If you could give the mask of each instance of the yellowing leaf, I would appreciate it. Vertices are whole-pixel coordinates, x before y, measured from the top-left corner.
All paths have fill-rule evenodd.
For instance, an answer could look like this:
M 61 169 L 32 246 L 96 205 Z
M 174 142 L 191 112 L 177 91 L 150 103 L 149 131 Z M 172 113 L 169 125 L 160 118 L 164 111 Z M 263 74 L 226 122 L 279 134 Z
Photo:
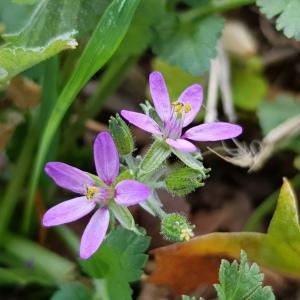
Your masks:
M 277 206 L 268 230 L 267 234 L 247 232 L 235 233 L 214 233 L 197 237 L 187 242 L 164 247 L 153 251 L 157 265 L 155 272 L 150 277 L 150 281 L 160 285 L 165 285 L 170 287 L 180 294 L 187 293 L 192 291 L 202 284 L 211 284 L 217 282 L 218 269 L 221 258 L 239 258 L 239 254 L 242 249 L 246 251 L 250 260 L 254 261 L 262 266 L 295 278 L 300 278 L 300 231 L 295 196 L 289 183 L 285 178 L 280 194 Z

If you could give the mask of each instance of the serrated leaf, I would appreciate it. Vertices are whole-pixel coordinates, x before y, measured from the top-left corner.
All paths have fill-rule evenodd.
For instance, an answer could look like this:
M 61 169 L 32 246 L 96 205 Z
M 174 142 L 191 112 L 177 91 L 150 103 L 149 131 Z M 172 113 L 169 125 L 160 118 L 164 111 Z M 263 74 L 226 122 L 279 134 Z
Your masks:
M 144 236 L 137 235 L 132 232 L 121 228 L 119 228 L 111 232 L 99 249 L 88 261 L 80 261 L 83 270 L 93 278 L 101 278 L 107 280 L 107 288 L 111 299 L 131 300 L 131 290 L 129 284 L 139 279 L 142 273 L 142 269 L 147 261 L 147 255 L 144 253 L 149 245 L 149 238 Z
M 153 50 L 158 56 L 172 65 L 178 65 L 184 70 L 194 75 L 201 75 L 208 71 L 210 66 L 210 60 L 216 56 L 216 46 L 224 25 L 224 19 L 220 17 L 214 16 L 206 17 L 206 18 L 185 23 L 180 21 L 173 15 L 168 15 L 163 22 L 156 27 L 156 37 L 152 46 Z
M 288 181 L 285 179 L 280 193 L 277 206 L 267 233 L 242 232 L 230 233 L 213 233 L 194 238 L 187 242 L 175 245 L 167 246 L 153 251 L 156 261 L 156 270 L 151 276 L 150 281 L 162 285 L 167 285 L 172 288 L 180 294 L 191 292 L 202 284 L 211 284 L 216 282 L 220 258 L 239 258 L 239 253 L 243 248 L 247 253 L 250 260 L 256 262 L 263 267 L 268 268 L 274 271 L 296 278 L 300 279 L 300 230 L 295 196 Z M 257 299 L 261 299 L 269 291 L 265 290 L 257 294 Z M 175 272 L 177 277 L 172 276 Z
M 93 294 L 92 290 L 91 290 L 82 284 L 78 282 L 70 282 L 72 283 L 67 283 L 60 286 L 60 289 L 53 294 L 51 298 L 51 300 L 93 300 Z
M 300 21 L 299 17 L 300 5 L 300 0 L 272 0 L 274 1 L 266 0 L 257 0 L 257 4 L 260 8 L 263 13 L 270 19 L 277 16 L 276 22 L 276 26 L 277 30 L 283 30 L 284 34 L 289 38 L 295 38 L 296 40 L 300 40 Z
M 236 260 L 231 263 L 226 260 L 222 260 L 219 273 L 219 284 L 215 284 L 214 286 L 217 291 L 219 300 L 225 300 L 229 299 L 233 300 L 248 299 L 250 300 L 257 299 L 262 292 L 265 297 L 264 299 L 267 300 L 275 299 L 271 289 L 263 290 L 262 283 L 264 276 L 260 271 L 258 265 L 254 263 L 250 266 L 247 262 L 247 256 L 245 252 L 241 250 L 241 254 L 240 265 Z
M 261 104 L 258 109 L 258 114 L 259 122 L 264 134 L 265 135 L 274 128 L 290 118 L 300 114 L 300 103 L 291 97 L 287 95 L 282 95 L 277 97 L 274 101 L 266 101 Z

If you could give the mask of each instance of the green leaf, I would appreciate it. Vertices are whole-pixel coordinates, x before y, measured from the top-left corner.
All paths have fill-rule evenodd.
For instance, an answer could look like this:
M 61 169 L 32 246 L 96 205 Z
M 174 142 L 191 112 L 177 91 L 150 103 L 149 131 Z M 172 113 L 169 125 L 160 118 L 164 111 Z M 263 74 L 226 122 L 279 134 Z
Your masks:
M 276 98 L 275 101 L 266 101 L 261 104 L 258 109 L 258 114 L 259 122 L 264 134 L 265 135 L 274 128 L 290 118 L 300 114 L 300 103 L 296 101 L 291 97 L 287 95 L 281 95 Z
M 107 5 L 107 1 L 100 1 L 70 0 L 41 0 L 34 6 L 35 8 L 27 22 L 22 29 L 15 33 L 3 35 L 6 44 L 0 48 L 0 87 L 5 85 L 12 77 L 30 67 L 68 48 L 75 48 L 77 42 L 73 39 L 76 33 L 80 36 L 84 35 L 95 27 L 100 16 Z M 21 20 L 28 15 L 28 10 L 33 8 L 31 5 L 11 5 L 12 11 L 18 15 L 10 15 L 10 18 L 14 19 L 19 16 Z
M 246 64 L 242 66 L 234 66 L 232 74 L 232 88 L 234 103 L 242 109 L 251 111 L 256 110 L 258 106 L 262 101 L 266 94 L 268 86 L 261 69 L 253 68 L 250 64 Z
M 299 16 L 300 6 L 300 0 L 272 0 L 274 1 L 266 0 L 257 0 L 257 4 L 262 12 L 270 19 L 277 16 L 276 22 L 276 26 L 277 30 L 283 30 L 284 34 L 289 38 L 295 38 L 296 40 L 300 40 L 300 20 Z
M 222 30 L 224 26 L 224 19 L 220 17 L 214 16 L 207 17 L 203 19 L 187 22 L 179 21 L 176 17 L 171 15 L 172 16 L 166 16 L 164 21 L 156 27 L 156 37 L 152 46 L 154 52 L 161 58 L 172 65 L 178 65 L 184 70 L 196 76 L 201 75 L 208 71 L 210 66 L 210 60 L 216 56 L 216 46 Z
M 129 284 L 139 279 L 142 274 L 142 270 L 147 260 L 147 255 L 144 253 L 149 245 L 149 238 L 144 236 L 134 234 L 133 232 L 126 230 L 122 228 L 118 228 L 110 233 L 98 251 L 89 260 L 85 261 L 81 260 L 80 263 L 84 271 L 90 276 L 94 278 L 101 278 L 106 280 L 108 293 L 111 299 L 131 300 L 131 290 Z
M 23 229 L 28 230 L 30 220 L 33 206 L 33 201 L 40 174 L 51 142 L 59 125 L 68 109 L 81 89 L 92 76 L 108 61 L 120 44 L 126 33 L 140 0 L 125 1 L 127 0 L 113 0 L 101 18 L 92 36 L 84 50 L 70 78 L 62 92 L 54 108 L 50 117 L 41 141 L 30 183 L 29 198 L 25 211 Z
M 220 284 L 215 284 L 214 286 L 217 291 L 219 300 L 225 300 L 229 299 L 234 300 L 247 299 L 251 300 L 258 299 L 258 295 L 262 295 L 260 290 L 263 290 L 262 283 L 264 276 L 260 271 L 258 265 L 254 263 L 250 266 L 247 262 L 247 256 L 245 252 L 241 250 L 241 254 L 240 265 L 236 260 L 231 263 L 226 260 L 222 260 L 219 273 L 219 278 Z M 275 299 L 271 289 L 266 289 L 263 293 L 265 296 L 265 300 Z
M 52 40 L 47 44 L 44 47 L 32 48 L 5 46 L 0 47 L 0 89 L 4 87 L 12 77 L 23 71 L 44 60 L 66 49 L 73 49 L 76 45 L 76 41 L 73 39 L 72 34 L 66 34 L 66 35 L 58 37 Z
M 51 300 L 93 300 L 93 294 L 92 290 L 91 290 L 82 284 L 78 282 L 70 282 L 72 283 L 67 283 L 60 286 L 60 289 L 53 294 L 51 298 Z

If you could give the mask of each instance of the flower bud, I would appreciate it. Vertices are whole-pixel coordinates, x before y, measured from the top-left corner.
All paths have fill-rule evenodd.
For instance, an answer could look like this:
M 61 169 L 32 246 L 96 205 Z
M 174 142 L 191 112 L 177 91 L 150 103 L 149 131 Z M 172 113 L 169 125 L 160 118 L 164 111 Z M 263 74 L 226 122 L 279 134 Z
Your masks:
M 166 177 L 166 181 L 165 182 L 168 190 L 172 193 L 178 196 L 184 196 L 192 192 L 196 189 L 204 185 L 203 180 L 204 180 L 208 177 L 207 172 L 208 174 L 209 169 L 204 169 L 201 171 L 193 169 L 186 167 L 182 167 L 172 172 Z
M 190 224 L 184 216 L 177 213 L 171 213 L 173 214 L 168 214 L 162 219 L 161 226 L 161 233 L 164 237 L 165 239 L 176 242 L 188 241 L 189 240 L 194 236 L 193 232 L 193 228 L 196 226 Z
M 110 131 L 117 148 L 120 155 L 127 155 L 132 153 L 134 149 L 134 143 L 132 135 L 129 128 L 126 124 L 118 114 L 116 114 L 116 117 L 111 117 L 109 121 L 109 125 Z

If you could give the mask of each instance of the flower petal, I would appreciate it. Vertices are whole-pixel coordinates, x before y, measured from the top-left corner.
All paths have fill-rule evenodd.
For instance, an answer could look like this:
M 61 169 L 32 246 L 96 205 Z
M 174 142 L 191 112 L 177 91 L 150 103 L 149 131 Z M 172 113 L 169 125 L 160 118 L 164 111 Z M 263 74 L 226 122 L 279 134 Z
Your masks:
M 85 229 L 81 239 L 80 248 L 80 257 L 83 259 L 87 259 L 96 252 L 99 247 L 104 239 L 106 234 L 109 223 L 109 210 L 106 208 L 100 208 L 93 215 Z
M 85 194 L 86 190 L 86 186 L 92 186 L 96 184 L 93 179 L 83 171 L 77 168 L 71 166 L 67 164 L 59 162 L 50 162 L 46 164 L 45 169 L 44 169 L 48 176 L 52 178 L 58 186 L 69 190 L 79 194 Z
M 228 139 L 236 137 L 242 133 L 242 129 L 243 128 L 238 125 L 233 124 L 224 122 L 215 122 L 211 123 L 207 123 L 196 126 L 186 131 L 183 137 L 189 139 L 196 141 L 216 141 Z
M 95 140 L 94 145 L 94 158 L 96 169 L 98 175 L 107 185 L 111 185 L 119 174 L 119 156 L 115 145 L 113 140 L 111 136 L 108 132 L 103 132 L 98 134 Z
M 176 139 L 176 140 L 168 138 L 167 140 L 166 138 L 166 143 L 167 143 L 171 146 L 177 150 L 181 151 L 182 152 L 194 152 L 198 149 L 197 148 L 195 145 L 188 141 L 184 139 Z
M 134 205 L 146 200 L 150 195 L 151 193 L 151 189 L 147 186 L 141 183 L 134 180 L 123 180 L 116 185 L 115 190 L 115 200 L 118 205 L 125 206 L 129 206 Z
M 184 127 L 191 123 L 194 119 L 199 111 L 202 104 L 203 98 L 203 91 L 202 87 L 198 84 L 194 84 L 187 88 L 180 96 L 178 100 L 180 102 L 186 104 L 190 104 L 191 108 L 190 112 L 186 113 L 184 117 L 183 127 Z
M 169 119 L 171 111 L 171 105 L 169 96 L 166 84 L 164 79 L 161 73 L 156 71 L 150 74 L 149 79 L 150 92 L 152 97 L 156 112 L 158 114 L 162 121 L 166 121 Z
M 75 221 L 86 215 L 92 211 L 96 205 L 96 203 L 92 201 L 88 201 L 86 197 L 78 197 L 73 199 L 63 202 L 49 209 L 44 215 L 42 221 L 43 226 L 49 227 L 50 226 L 55 226 Z
M 133 112 L 132 111 L 122 110 L 121 113 L 122 117 L 132 124 L 148 132 L 155 134 L 161 134 L 160 128 L 159 126 L 153 119 L 146 115 L 141 113 Z

